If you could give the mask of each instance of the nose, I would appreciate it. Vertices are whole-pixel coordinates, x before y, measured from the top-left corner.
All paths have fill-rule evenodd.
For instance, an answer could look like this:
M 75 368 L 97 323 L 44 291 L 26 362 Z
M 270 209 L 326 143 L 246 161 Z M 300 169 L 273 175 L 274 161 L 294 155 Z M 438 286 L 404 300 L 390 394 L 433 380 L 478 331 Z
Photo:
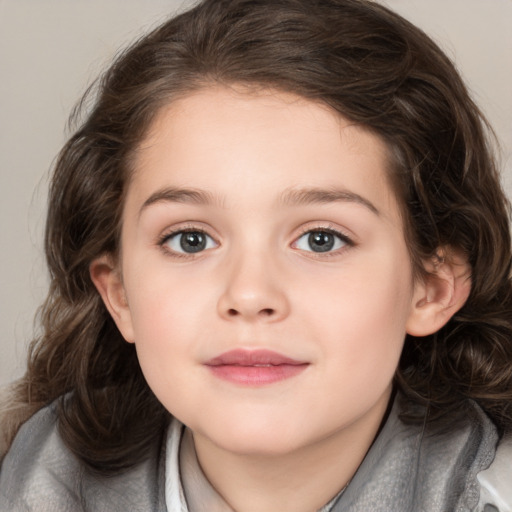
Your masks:
M 247 256 L 239 256 L 227 267 L 223 285 L 223 289 L 218 301 L 218 314 L 226 320 L 243 320 L 251 322 L 274 322 L 282 320 L 288 316 L 290 308 L 288 298 L 285 291 L 286 281 L 268 256 L 254 254 Z

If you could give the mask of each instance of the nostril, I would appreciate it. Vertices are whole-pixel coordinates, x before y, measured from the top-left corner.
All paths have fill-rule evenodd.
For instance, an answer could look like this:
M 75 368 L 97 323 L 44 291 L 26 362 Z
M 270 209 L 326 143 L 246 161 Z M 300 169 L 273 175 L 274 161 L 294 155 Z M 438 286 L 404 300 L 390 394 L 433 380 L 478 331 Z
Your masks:
M 254 316 L 265 317 L 270 317 L 276 314 L 276 310 L 272 308 L 263 308 L 259 310 L 247 311 L 243 309 L 230 308 L 226 310 L 226 315 L 231 318 L 240 316 L 244 316 L 252 317 L 255 312 L 257 314 Z

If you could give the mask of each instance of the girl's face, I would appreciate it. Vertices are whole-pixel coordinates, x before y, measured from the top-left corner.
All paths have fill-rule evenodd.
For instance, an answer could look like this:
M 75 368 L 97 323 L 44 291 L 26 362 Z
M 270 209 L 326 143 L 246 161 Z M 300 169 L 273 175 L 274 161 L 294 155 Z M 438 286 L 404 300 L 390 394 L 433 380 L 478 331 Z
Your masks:
M 380 138 L 344 120 L 324 106 L 291 95 L 273 91 L 256 93 L 213 87 L 177 101 L 161 111 L 138 151 L 124 209 L 119 282 L 110 294 L 115 319 L 127 341 L 135 343 L 142 370 L 152 390 L 169 411 L 193 430 L 196 436 L 234 453 L 284 454 L 355 430 L 373 438 L 389 401 L 392 380 L 418 297 L 397 202 L 386 176 L 386 148 Z

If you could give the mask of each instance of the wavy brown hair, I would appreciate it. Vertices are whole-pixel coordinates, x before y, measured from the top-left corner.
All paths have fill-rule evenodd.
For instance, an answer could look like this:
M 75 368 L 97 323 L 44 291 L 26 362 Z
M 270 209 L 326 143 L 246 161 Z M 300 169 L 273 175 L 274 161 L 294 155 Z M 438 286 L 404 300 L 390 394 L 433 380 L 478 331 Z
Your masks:
M 329 106 L 346 118 L 376 133 L 388 144 L 390 159 L 389 172 L 402 208 L 412 260 L 418 268 L 441 247 L 462 253 L 471 265 L 472 290 L 466 304 L 441 331 L 424 339 L 407 338 L 395 381 L 409 405 L 428 404 L 434 416 L 441 411 L 453 411 L 468 398 L 476 399 L 501 430 L 512 427 L 512 305 L 510 274 L 511 252 L 508 204 L 502 189 L 488 140 L 486 124 L 450 60 L 422 31 L 381 5 L 365 0 L 207 0 L 167 22 L 123 52 L 81 103 L 79 110 L 89 112 L 58 157 L 51 184 L 45 246 L 51 281 L 48 298 L 42 309 L 43 334 L 31 345 L 27 374 L 13 389 L 9 440 L 22 421 L 43 405 L 59 398 L 58 416 L 61 435 L 70 448 L 89 465 L 101 471 L 117 471 L 142 459 L 148 447 L 163 431 L 169 415 L 151 392 L 140 370 L 133 345 L 124 342 L 91 281 L 88 269 L 93 259 L 105 253 L 118 254 L 123 197 L 130 179 L 132 156 L 160 108 L 177 98 L 213 84 L 238 84 L 283 90 Z

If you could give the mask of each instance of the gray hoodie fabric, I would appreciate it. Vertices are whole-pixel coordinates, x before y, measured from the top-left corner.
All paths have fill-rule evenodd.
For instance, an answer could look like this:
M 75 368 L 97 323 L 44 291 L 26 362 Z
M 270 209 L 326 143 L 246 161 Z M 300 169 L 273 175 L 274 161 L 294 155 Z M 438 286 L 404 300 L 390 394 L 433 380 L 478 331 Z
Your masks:
M 346 490 L 333 505 L 332 512 L 496 512 L 507 512 L 507 503 L 501 508 L 481 500 L 481 485 L 476 475 L 489 467 L 495 456 L 498 437 L 494 425 L 476 404 L 468 402 L 465 414 L 426 425 L 405 425 L 398 417 L 398 405 L 394 405 L 382 429 Z M 206 512 L 187 509 L 180 477 L 178 454 L 183 428 L 177 420 L 172 420 L 168 436 L 162 436 L 163 442 L 152 446 L 146 459 L 122 475 L 106 477 L 93 473 L 71 453 L 63 443 L 58 433 L 55 406 L 51 405 L 41 410 L 22 426 L 11 448 L 3 460 L 0 472 L 0 511 L 4 512 L 79 512 Z M 500 477 L 512 485 L 512 461 L 502 467 Z

